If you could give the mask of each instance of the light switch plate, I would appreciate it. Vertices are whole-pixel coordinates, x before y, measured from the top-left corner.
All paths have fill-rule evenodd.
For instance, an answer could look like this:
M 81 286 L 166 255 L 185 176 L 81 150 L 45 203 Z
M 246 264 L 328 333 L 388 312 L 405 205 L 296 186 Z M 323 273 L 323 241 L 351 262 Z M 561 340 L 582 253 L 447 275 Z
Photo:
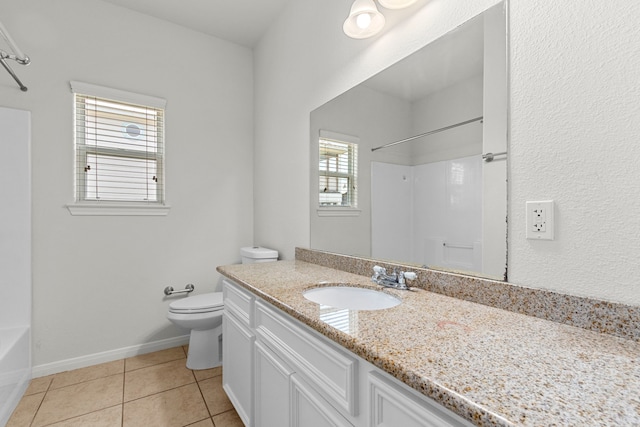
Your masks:
M 554 240 L 554 204 L 553 200 L 549 200 L 545 201 L 526 201 L 526 238 L 536 240 Z

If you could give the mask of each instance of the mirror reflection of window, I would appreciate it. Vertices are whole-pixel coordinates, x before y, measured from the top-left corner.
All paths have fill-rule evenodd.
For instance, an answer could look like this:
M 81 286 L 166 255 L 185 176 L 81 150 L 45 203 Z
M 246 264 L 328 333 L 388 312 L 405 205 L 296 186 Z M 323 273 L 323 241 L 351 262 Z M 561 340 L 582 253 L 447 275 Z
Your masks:
M 319 175 L 319 206 L 332 206 L 357 207 L 357 144 L 333 139 L 321 138 L 319 140 L 319 163 L 318 167 Z

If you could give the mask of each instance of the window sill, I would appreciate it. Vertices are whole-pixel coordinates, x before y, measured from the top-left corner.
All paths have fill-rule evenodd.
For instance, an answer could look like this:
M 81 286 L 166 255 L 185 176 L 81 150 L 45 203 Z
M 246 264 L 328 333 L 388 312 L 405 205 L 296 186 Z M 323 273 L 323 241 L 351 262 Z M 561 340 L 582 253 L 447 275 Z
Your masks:
M 78 216 L 166 216 L 169 214 L 170 206 L 166 205 L 136 204 L 102 203 L 74 203 L 66 205 L 71 215 Z
M 353 217 L 360 216 L 361 212 L 361 209 L 350 208 L 344 207 L 331 207 L 327 208 L 317 208 L 317 215 L 320 217 Z

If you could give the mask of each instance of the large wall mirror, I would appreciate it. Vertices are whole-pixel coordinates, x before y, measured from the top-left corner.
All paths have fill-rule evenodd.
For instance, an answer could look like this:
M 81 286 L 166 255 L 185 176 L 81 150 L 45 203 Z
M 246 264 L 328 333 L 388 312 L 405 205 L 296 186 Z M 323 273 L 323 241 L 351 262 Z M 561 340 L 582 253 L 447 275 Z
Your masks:
M 499 3 L 406 58 L 311 112 L 311 248 L 338 253 L 398 262 L 502 280 L 507 280 L 507 155 L 508 137 L 506 4 Z

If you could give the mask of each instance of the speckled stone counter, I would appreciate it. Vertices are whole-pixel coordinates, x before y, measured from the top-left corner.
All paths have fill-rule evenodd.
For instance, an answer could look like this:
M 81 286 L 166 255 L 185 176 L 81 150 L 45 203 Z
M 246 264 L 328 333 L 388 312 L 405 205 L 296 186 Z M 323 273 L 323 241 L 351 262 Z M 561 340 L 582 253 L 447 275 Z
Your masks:
M 367 277 L 298 260 L 270 263 L 222 266 L 218 271 L 261 298 L 453 411 L 480 426 L 640 426 L 640 343 L 634 341 L 475 303 L 420 289 L 413 291 L 383 290 L 402 299 L 401 305 L 385 310 L 352 312 L 349 328 L 341 331 L 321 320 L 319 306 L 303 297 L 303 290 L 328 284 L 342 283 L 381 290 Z

